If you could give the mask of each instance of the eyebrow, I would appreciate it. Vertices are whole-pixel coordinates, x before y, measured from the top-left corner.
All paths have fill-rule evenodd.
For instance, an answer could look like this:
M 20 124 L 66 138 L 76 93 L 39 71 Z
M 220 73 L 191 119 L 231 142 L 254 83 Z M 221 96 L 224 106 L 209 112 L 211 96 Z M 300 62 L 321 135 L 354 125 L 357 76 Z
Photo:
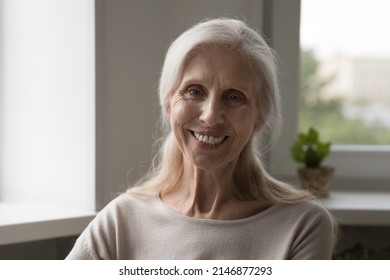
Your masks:
M 183 84 L 187 85 L 194 84 L 205 85 L 203 84 L 210 85 L 212 84 L 211 78 L 209 77 L 205 77 L 203 78 L 190 78 L 186 79 L 184 78 L 181 83 L 181 85 Z M 229 80 L 226 81 L 228 81 L 224 86 L 223 84 L 222 88 L 230 89 L 233 89 L 241 92 L 249 94 L 249 87 L 248 87 L 244 85 L 233 86 L 229 86 Z M 227 84 L 228 86 L 225 85 Z

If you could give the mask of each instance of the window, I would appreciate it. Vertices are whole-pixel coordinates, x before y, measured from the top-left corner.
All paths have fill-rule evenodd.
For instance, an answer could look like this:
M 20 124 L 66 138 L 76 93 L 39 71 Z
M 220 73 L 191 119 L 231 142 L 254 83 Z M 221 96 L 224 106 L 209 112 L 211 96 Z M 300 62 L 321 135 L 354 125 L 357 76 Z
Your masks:
M 33 203 L 82 210 L 94 210 L 95 206 L 94 195 L 95 191 L 94 152 L 94 108 L 94 1 L 64 0 L 1 0 L 0 5 L 0 163 L 0 202 Z
M 270 171 L 278 177 L 294 180 L 296 176 L 296 163 L 291 160 L 290 148 L 300 129 L 309 124 L 300 123 L 300 108 L 299 104 L 300 94 L 299 74 L 300 64 L 300 24 L 301 8 L 304 9 L 306 1 L 293 0 L 291 1 L 265 1 L 265 10 L 268 20 L 265 31 L 278 55 L 280 60 L 280 80 L 283 103 L 284 123 L 283 134 L 270 153 Z M 334 143 L 331 154 L 324 164 L 336 167 L 335 188 L 354 189 L 361 189 L 390 188 L 390 145 L 383 141 L 379 146 L 378 142 L 363 140 L 353 143 L 357 131 L 350 131 L 352 137 L 346 140 L 337 139 Z M 352 101 L 348 103 L 343 103 L 343 117 L 358 120 L 366 125 L 386 125 L 386 117 L 370 114 L 370 117 L 363 113 L 364 109 L 360 109 L 359 102 Z M 356 1 L 344 1 L 310 0 L 312 6 L 320 2 L 329 8 L 320 12 L 327 11 L 325 22 L 333 21 L 333 13 L 337 10 L 346 9 L 343 15 L 344 21 L 351 21 Z M 388 41 L 387 31 L 382 31 L 376 42 L 373 37 L 375 32 L 370 32 L 369 20 L 364 18 L 359 21 L 367 25 L 360 33 L 367 41 L 376 45 L 385 45 Z M 324 49 L 327 43 L 335 39 L 318 25 L 314 37 L 321 38 L 321 44 Z M 365 0 L 363 6 L 373 15 L 382 18 L 382 8 L 371 1 Z M 335 79 L 332 71 L 326 72 L 324 66 L 321 79 L 328 80 Z M 329 126 L 339 132 L 343 132 L 344 127 L 339 123 Z M 317 50 L 316 57 L 321 58 L 325 52 Z M 323 99 L 330 102 L 331 98 L 340 96 L 330 96 Z M 302 11 L 302 24 L 304 24 L 305 16 Z M 367 86 L 359 85 L 360 91 Z M 388 96 L 388 90 L 386 94 L 379 94 L 383 97 Z M 344 5 L 340 2 L 348 2 L 350 5 Z M 384 68 L 384 66 L 376 66 L 376 68 Z M 336 42 L 344 39 L 339 37 Z M 344 36 L 350 36 L 345 31 Z M 355 74 L 349 71 L 349 75 Z M 368 107 L 371 113 L 372 107 Z M 381 29 L 382 25 L 376 28 Z M 382 63 L 386 60 L 382 58 Z
M 387 14 L 390 9 L 390 3 L 385 0 L 345 0 L 341 1 L 333 0 L 301 0 L 301 77 L 299 123 L 300 130 L 306 130 L 311 126 L 317 127 L 322 133 L 324 138 L 330 140 L 335 144 L 352 145 L 390 145 L 390 37 L 385 35 L 389 33 L 390 19 Z

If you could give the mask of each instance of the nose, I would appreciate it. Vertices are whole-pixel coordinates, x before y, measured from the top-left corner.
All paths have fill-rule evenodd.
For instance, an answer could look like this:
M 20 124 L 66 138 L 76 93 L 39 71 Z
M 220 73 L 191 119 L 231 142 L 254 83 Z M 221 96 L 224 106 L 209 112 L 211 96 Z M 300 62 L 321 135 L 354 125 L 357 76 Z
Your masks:
M 220 101 L 216 98 L 210 97 L 210 98 L 204 101 L 202 105 L 202 110 L 199 119 L 204 125 L 210 128 L 216 128 L 222 125 L 224 121 L 224 109 L 223 102 Z

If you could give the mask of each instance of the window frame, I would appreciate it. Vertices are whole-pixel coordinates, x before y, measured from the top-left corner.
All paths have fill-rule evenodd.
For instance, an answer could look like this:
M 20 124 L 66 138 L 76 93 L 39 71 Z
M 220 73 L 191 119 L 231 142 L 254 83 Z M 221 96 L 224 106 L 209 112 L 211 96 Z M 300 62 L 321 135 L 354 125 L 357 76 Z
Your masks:
M 290 148 L 298 133 L 298 121 L 299 105 L 298 107 L 300 52 L 300 0 L 285 1 L 281 0 L 264 0 L 264 7 L 264 32 L 278 55 L 279 59 L 280 74 L 279 79 L 283 104 L 282 108 L 284 121 L 283 132 L 280 138 L 268 155 L 270 172 L 275 176 L 292 181 L 296 181 L 296 169 L 298 165 L 291 159 Z M 324 165 L 329 165 L 335 167 L 336 173 L 334 188 L 353 190 L 358 189 L 371 190 L 375 189 L 390 190 L 390 146 L 362 145 L 333 145 L 330 156 L 325 160 Z

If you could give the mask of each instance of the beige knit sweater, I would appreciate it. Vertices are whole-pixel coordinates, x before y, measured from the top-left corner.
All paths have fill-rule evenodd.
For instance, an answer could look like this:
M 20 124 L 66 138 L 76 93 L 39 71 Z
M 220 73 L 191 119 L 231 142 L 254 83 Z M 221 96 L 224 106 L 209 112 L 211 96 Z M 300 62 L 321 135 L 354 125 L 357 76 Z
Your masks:
M 260 259 L 268 260 L 289 259 L 330 259 L 332 255 L 334 240 L 332 220 L 328 212 L 316 202 L 303 202 L 290 205 L 284 204 L 275 205 L 256 215 L 241 220 L 210 220 L 187 217 L 174 211 L 168 207 L 159 199 L 158 195 L 137 195 L 125 193 L 115 199 L 105 207 L 89 225 L 78 239 L 67 259 L 137 259 L 141 260 L 154 259 Z

